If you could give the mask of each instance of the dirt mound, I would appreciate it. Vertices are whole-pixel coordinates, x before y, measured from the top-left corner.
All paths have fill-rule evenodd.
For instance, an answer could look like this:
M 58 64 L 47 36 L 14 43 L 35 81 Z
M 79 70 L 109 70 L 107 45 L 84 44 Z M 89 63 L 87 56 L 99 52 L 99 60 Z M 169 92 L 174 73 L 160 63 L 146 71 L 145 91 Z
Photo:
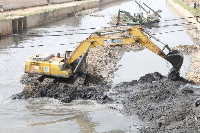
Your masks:
M 175 47 L 172 49 L 180 51 L 186 54 L 189 54 L 198 52 L 200 48 L 199 45 L 179 45 Z
M 115 95 L 120 95 L 124 107 L 124 111 L 127 115 L 131 115 L 136 114 L 138 115 L 140 119 L 146 123 L 140 130 L 140 132 L 199 132 L 200 112 L 199 104 L 200 94 L 199 87 L 192 87 L 192 85 L 188 84 L 186 80 L 180 77 L 177 81 L 173 81 L 167 78 L 156 72 L 154 73 L 148 74 L 142 77 L 137 81 L 128 82 L 122 83 L 118 85 L 112 89 L 116 91 Z
M 122 55 L 126 52 L 133 51 L 135 51 L 143 49 L 143 47 L 139 44 L 134 44 L 132 45 L 126 45 L 120 46 L 122 45 L 114 46 L 101 46 L 90 49 L 86 59 L 87 67 L 86 69 L 88 74 L 102 78 L 105 82 L 110 83 L 112 82 L 113 74 L 116 70 L 118 70 L 117 62 L 121 59 Z
M 119 18 L 119 20 L 117 15 L 116 15 L 111 18 L 110 25 L 127 25 L 127 23 L 125 19 L 124 20 L 125 15 L 124 14 L 120 14 Z
M 135 43 L 133 44 L 113 45 L 101 46 L 90 49 L 86 58 L 87 69 L 86 70 L 88 74 L 102 78 L 105 82 L 110 83 L 112 82 L 113 74 L 118 68 L 117 63 L 125 52 L 134 51 L 139 51 L 144 49 L 144 47 L 138 43 Z M 122 38 L 132 37 L 127 27 L 123 27 L 118 26 L 114 27 L 105 27 L 100 30 L 96 31 L 99 33 L 101 33 L 101 36 L 109 38 L 110 37 L 124 37 Z M 110 32 L 113 34 L 105 34 L 105 35 L 102 33 L 108 33 Z
M 200 85 L 200 58 L 199 60 L 200 55 L 200 51 L 192 55 L 190 62 L 190 67 L 188 72 L 187 73 L 186 79 L 191 82 L 193 82 L 198 85 Z
M 87 75 L 86 79 L 85 84 L 81 85 L 76 85 L 64 82 L 60 79 L 59 81 L 54 78 L 49 78 L 45 77 L 45 78 L 34 75 L 29 75 L 27 73 L 21 81 L 25 86 L 24 90 L 20 93 L 13 96 L 12 95 L 12 99 L 26 99 L 30 98 L 47 97 L 58 99 L 63 102 L 67 103 L 77 99 L 90 99 L 97 100 L 98 103 L 103 103 L 111 101 L 104 93 L 106 91 L 108 91 L 109 87 L 101 82 L 101 80 L 92 76 L 88 75 Z

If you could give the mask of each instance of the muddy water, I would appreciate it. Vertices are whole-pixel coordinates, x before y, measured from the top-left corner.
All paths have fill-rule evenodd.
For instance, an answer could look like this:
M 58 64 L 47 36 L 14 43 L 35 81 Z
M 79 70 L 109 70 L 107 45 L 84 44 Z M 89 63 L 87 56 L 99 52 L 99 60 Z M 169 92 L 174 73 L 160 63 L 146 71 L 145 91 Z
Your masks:
M 108 26 L 112 16 L 117 13 L 118 9 L 125 10 L 133 13 L 138 11 L 139 9 L 134 0 L 122 3 L 118 3 L 105 8 L 94 14 L 105 15 L 104 17 L 95 17 L 88 15 L 84 17 L 72 17 L 51 24 L 36 28 L 27 30 L 20 34 L 4 38 L 0 42 L 0 117 L 1 131 L 4 132 L 80 132 L 136 132 L 140 122 L 136 117 L 126 117 L 120 114 L 120 112 L 110 109 L 109 107 L 114 105 L 101 105 L 97 104 L 93 101 L 75 101 L 69 104 L 65 104 L 53 99 L 30 99 L 26 101 L 20 100 L 10 100 L 10 96 L 18 93 L 22 91 L 24 86 L 18 82 L 19 81 L 24 72 L 24 62 L 27 57 L 37 53 L 50 53 L 57 54 L 57 52 L 63 54 L 65 50 L 75 47 L 80 42 L 90 35 L 89 34 L 103 27 Z M 120 81 L 129 81 L 133 79 L 137 79 L 141 76 L 147 73 L 157 71 L 165 75 L 167 74 L 171 66 L 164 60 L 146 49 L 142 51 L 125 53 L 121 60 L 117 63 L 122 66 L 116 72 L 113 80 L 114 84 Z M 195 44 L 186 31 L 172 32 L 181 29 L 185 29 L 184 26 L 166 26 L 185 22 L 169 7 L 168 7 L 165 0 L 157 0 L 147 1 L 143 1 L 144 2 L 155 10 L 159 10 L 162 6 L 161 21 L 158 25 L 159 28 L 147 29 L 156 34 L 155 36 L 172 47 L 182 44 Z M 188 56 L 185 56 L 184 64 L 181 70 L 183 77 L 189 65 Z M 159 42 L 158 46 L 162 46 Z M 179 20 L 172 20 L 177 18 Z

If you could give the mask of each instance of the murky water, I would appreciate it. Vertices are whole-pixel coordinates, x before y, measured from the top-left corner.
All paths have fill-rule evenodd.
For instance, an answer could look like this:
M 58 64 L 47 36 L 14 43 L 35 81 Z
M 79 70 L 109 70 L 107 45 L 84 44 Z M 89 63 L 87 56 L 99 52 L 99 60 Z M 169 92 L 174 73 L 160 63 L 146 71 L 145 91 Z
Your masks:
M 128 11 L 132 13 L 140 11 L 137 4 L 133 1 L 127 1 L 129 2 L 118 3 L 103 9 L 94 14 L 105 15 L 105 17 L 94 17 L 88 15 L 84 17 L 72 17 L 50 24 L 37 28 L 29 29 L 20 34 L 4 38 L 0 42 L 0 116 L 1 132 L 50 132 L 86 132 L 136 132 L 137 130 L 136 126 L 140 123 L 137 117 L 124 117 L 120 112 L 109 109 L 109 105 L 101 105 L 97 104 L 93 101 L 75 101 L 69 104 L 60 103 L 60 102 L 54 99 L 43 98 L 39 99 L 30 99 L 26 101 L 22 100 L 10 100 L 10 96 L 11 96 L 22 91 L 24 86 L 18 82 L 24 73 L 24 62 L 27 57 L 37 53 L 50 53 L 57 54 L 57 52 L 64 54 L 65 50 L 75 47 L 80 42 L 86 38 L 92 33 L 101 28 L 109 26 L 108 22 L 111 20 L 111 16 L 117 13 L 119 9 Z M 115 73 L 115 77 L 113 80 L 114 84 L 120 81 L 128 81 L 139 78 L 141 76 L 147 73 L 157 71 L 165 75 L 167 74 L 171 66 L 163 59 L 146 49 L 142 51 L 125 53 L 121 60 L 117 63 L 123 66 Z M 165 0 L 153 0 L 151 1 L 143 0 L 146 4 L 158 11 L 162 6 L 161 21 L 158 25 L 160 27 L 158 28 L 147 29 L 156 34 L 155 36 L 165 43 L 172 47 L 182 44 L 195 44 L 186 31 L 176 31 L 180 29 L 185 29 L 184 26 L 165 26 L 185 22 L 169 7 L 168 7 Z M 188 56 L 185 56 L 184 64 L 181 70 L 181 75 L 184 75 L 189 65 Z M 158 46 L 162 46 L 159 42 Z M 172 30 L 177 32 L 171 32 Z

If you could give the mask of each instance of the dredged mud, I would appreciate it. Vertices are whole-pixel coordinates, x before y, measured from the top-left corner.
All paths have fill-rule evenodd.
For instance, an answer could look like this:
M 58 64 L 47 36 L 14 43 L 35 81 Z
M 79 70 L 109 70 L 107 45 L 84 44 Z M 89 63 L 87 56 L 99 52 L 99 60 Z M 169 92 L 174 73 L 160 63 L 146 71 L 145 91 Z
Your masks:
M 200 101 L 199 103 L 200 98 L 199 87 L 194 87 L 190 84 L 184 79 L 180 78 L 176 81 L 169 80 L 169 79 L 156 72 L 151 74 L 147 74 L 139 79 L 138 81 L 134 80 L 132 82 L 128 82 L 122 83 L 112 89 L 117 92 L 116 95 L 120 95 L 123 97 L 122 100 L 123 105 L 125 114 L 130 115 L 136 114 L 145 124 L 140 130 L 140 132 L 163 132 L 200 132 L 199 126 L 200 118 Z
M 80 84 L 73 84 L 69 82 L 64 81 L 64 80 L 46 77 L 42 77 L 35 75 L 33 75 L 25 74 L 22 79 L 20 83 L 25 84 L 25 86 L 22 92 L 18 94 L 12 96 L 12 99 L 26 99 L 30 98 L 47 97 L 58 99 L 63 102 L 69 103 L 73 100 L 82 99 L 86 99 L 84 100 L 90 99 L 95 100 L 99 103 L 103 103 L 111 101 L 111 99 L 107 98 L 109 97 L 103 93 L 109 90 L 109 86 L 105 85 L 101 80 L 96 77 L 90 76 L 92 75 L 87 75 L 84 84 L 78 85 Z M 69 80 L 74 80 L 72 79 L 71 79 Z

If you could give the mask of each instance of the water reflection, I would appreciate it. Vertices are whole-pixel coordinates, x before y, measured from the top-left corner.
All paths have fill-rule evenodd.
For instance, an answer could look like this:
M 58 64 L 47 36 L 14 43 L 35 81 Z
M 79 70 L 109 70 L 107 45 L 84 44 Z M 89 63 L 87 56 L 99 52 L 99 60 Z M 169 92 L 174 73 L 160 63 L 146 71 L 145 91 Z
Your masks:
M 92 132 L 105 132 L 110 131 L 117 132 L 115 131 L 121 132 L 125 132 L 129 130 L 129 127 L 132 121 L 128 118 L 123 117 L 119 112 L 113 112 L 108 110 L 108 106 L 106 105 L 100 105 L 95 102 L 96 101 L 88 100 L 80 100 L 74 101 L 71 103 L 62 103 L 57 100 L 53 99 L 44 98 L 44 99 L 39 98 L 37 99 L 29 99 L 28 102 L 30 104 L 26 105 L 27 112 L 28 110 L 29 112 L 29 116 L 30 118 L 28 122 L 28 126 L 33 129 L 38 128 L 42 126 L 52 126 L 61 124 L 65 124 L 67 129 L 70 131 L 74 130 L 75 131 L 87 133 Z M 58 131 L 63 131 L 63 129 L 58 129 Z M 74 125 L 70 127 L 70 123 Z M 139 118 L 134 118 L 137 119 Z

